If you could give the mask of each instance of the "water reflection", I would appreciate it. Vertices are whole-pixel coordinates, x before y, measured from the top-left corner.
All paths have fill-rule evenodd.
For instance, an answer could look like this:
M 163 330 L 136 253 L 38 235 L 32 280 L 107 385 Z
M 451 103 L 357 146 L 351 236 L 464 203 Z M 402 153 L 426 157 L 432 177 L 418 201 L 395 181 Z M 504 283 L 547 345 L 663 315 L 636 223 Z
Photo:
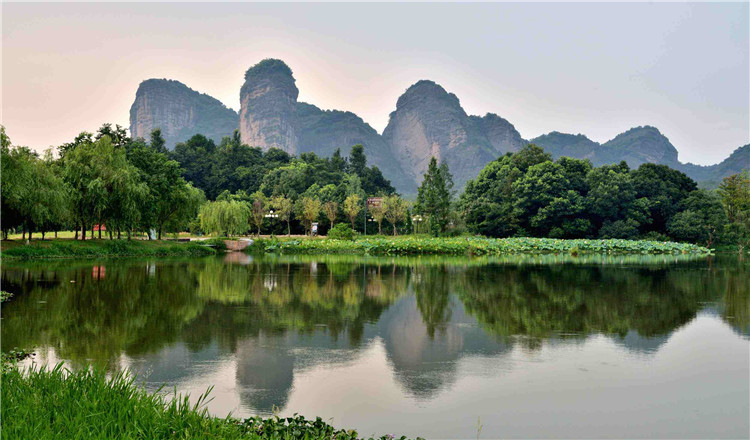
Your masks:
M 2 308 L 2 347 L 38 348 L 79 367 L 93 362 L 111 369 L 122 368 L 124 359 L 151 384 L 183 384 L 228 364 L 235 372 L 229 393 L 236 393 L 242 406 L 234 412 L 265 414 L 288 407 L 296 382 L 318 372 L 362 364 L 376 350 L 384 350 L 391 373 L 405 394 L 426 405 L 454 389 L 462 378 L 459 370 L 466 361 L 475 366 L 491 359 L 490 365 L 472 373 L 479 376 L 508 369 L 518 349 L 530 358 L 543 357 L 544 347 L 581 347 L 603 336 L 637 356 L 655 356 L 675 331 L 692 321 L 700 313 L 718 317 L 746 341 L 750 332 L 750 266 L 731 257 L 693 260 L 686 257 L 595 257 L 535 256 L 502 259 L 327 257 L 276 256 L 251 258 L 231 253 L 218 259 L 3 265 L 2 287 L 17 296 Z

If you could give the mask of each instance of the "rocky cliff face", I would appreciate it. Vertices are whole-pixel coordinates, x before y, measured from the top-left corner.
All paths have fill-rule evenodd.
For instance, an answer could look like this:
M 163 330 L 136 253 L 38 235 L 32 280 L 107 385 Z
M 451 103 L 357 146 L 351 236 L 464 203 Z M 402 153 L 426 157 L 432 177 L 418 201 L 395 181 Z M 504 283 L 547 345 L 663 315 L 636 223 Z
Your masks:
M 524 145 L 521 136 L 509 122 L 491 113 L 484 117 L 468 116 L 455 95 L 447 92 L 439 85 L 431 81 L 423 80 L 413 85 L 398 99 L 396 111 L 391 113 L 389 123 L 383 133 L 383 137 L 390 146 L 394 155 L 408 173 L 408 177 L 418 186 L 432 156 L 448 164 L 458 188 L 462 187 L 466 181 L 475 177 L 485 164 L 508 151 L 516 151 Z
M 245 82 L 240 91 L 240 98 L 241 108 L 239 118 L 239 126 L 241 137 L 244 143 L 267 150 L 272 147 L 281 149 L 291 154 L 298 153 L 299 131 L 297 116 L 297 102 L 298 92 L 291 69 L 281 60 L 266 59 L 252 67 L 245 73 Z
M 343 155 L 348 155 L 352 145 L 362 144 L 369 164 L 377 166 L 397 189 L 410 193 L 415 193 L 416 187 L 412 181 L 408 180 L 404 171 L 393 155 L 390 148 L 376 130 L 354 113 L 335 110 L 322 110 L 314 105 L 298 102 L 297 111 L 299 127 L 299 153 L 314 152 L 320 156 L 329 157 L 339 148 Z
M 493 113 L 488 113 L 483 117 L 469 116 L 473 120 L 477 122 L 479 131 L 485 136 L 497 155 L 501 155 L 510 152 L 517 152 L 528 143 L 522 139 L 520 134 L 510 122 L 503 118 Z
M 141 137 L 148 139 L 153 129 L 160 128 L 168 148 L 173 148 L 175 144 L 186 140 L 195 134 L 200 133 L 218 143 L 223 136 L 229 136 L 236 129 L 238 122 L 238 114 L 226 107 L 219 101 L 209 96 L 195 91 L 178 81 L 163 79 L 149 79 L 139 84 L 135 100 L 130 109 L 130 133 L 133 138 Z

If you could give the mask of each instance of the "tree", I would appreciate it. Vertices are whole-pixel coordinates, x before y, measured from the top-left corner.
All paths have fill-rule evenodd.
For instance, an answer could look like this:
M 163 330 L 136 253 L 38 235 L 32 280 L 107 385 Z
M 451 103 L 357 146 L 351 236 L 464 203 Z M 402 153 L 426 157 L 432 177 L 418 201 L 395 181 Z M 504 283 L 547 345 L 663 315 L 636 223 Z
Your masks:
M 664 231 L 672 218 L 679 211 L 682 201 L 697 188 L 697 184 L 682 172 L 672 169 L 665 165 L 646 163 L 630 173 L 636 198 L 647 198 L 649 202 L 649 216 L 651 220 L 647 229 L 655 231 Z
M 189 182 L 181 191 L 179 205 L 178 209 L 174 212 L 165 225 L 166 230 L 175 232 L 188 230 L 191 224 L 197 217 L 201 208 L 206 202 L 206 198 L 204 192 L 200 189 L 195 187 Z
M 44 161 L 38 159 L 33 162 L 33 174 L 30 182 L 31 186 L 26 205 L 27 218 L 26 222 L 30 238 L 33 230 L 41 231 L 43 240 L 46 232 L 68 220 L 68 196 L 69 192 L 62 178 L 55 171 L 50 150 L 46 152 Z
M 152 130 L 150 138 L 150 147 L 159 153 L 167 154 L 168 151 L 165 145 L 166 144 L 165 140 L 162 135 L 160 127 Z
M 223 200 L 204 204 L 200 209 L 199 216 L 201 227 L 204 231 L 214 232 L 228 237 L 245 233 L 249 227 L 248 220 L 250 217 L 250 209 L 245 202 L 234 200 Z
M 352 229 L 354 229 L 354 223 L 358 215 L 362 208 L 361 204 L 362 200 L 359 195 L 355 193 L 356 194 L 351 194 L 345 199 L 344 203 L 343 210 L 350 220 Z
M 34 166 L 35 154 L 27 148 L 20 147 L 12 148 L 11 140 L 6 134 L 4 127 L 0 125 L 0 145 L 1 149 L 0 166 L 0 180 L 1 184 L 0 211 L 2 218 L 2 224 L 3 238 L 7 240 L 9 231 L 22 225 L 26 216 L 25 211 L 27 206 L 27 200 L 31 190 L 32 177 L 34 173 Z
M 382 236 L 382 223 L 385 217 L 385 212 L 386 214 L 384 203 L 382 202 L 371 205 L 368 210 L 370 214 L 377 223 L 378 225 L 378 234 Z
M 728 233 L 737 244 L 740 254 L 750 243 L 750 173 L 746 170 L 741 173 L 724 178 L 719 188 L 719 192 L 728 220 Z
M 385 218 L 393 225 L 393 236 L 397 235 L 397 223 L 406 220 L 407 216 L 407 206 L 405 201 L 397 195 L 391 195 L 383 198 L 383 203 L 385 214 Z
M 287 222 L 287 235 L 290 235 L 290 223 L 293 207 L 292 201 L 288 198 L 283 196 L 277 196 L 272 198 L 271 204 L 275 210 L 281 220 Z
M 727 222 L 727 217 L 718 194 L 714 191 L 700 190 L 695 190 L 688 195 L 679 206 L 680 211 L 673 216 L 667 226 L 667 230 L 672 238 L 679 241 L 686 241 L 711 247 Z
M 128 149 L 128 159 L 140 172 L 141 179 L 148 187 L 148 196 L 146 206 L 142 216 L 142 222 L 146 228 L 156 227 L 159 241 L 161 240 L 165 225 L 171 223 L 180 212 L 181 204 L 189 200 L 191 196 L 190 190 L 186 181 L 181 175 L 179 163 L 169 159 L 166 154 L 159 152 L 157 148 L 146 146 L 142 144 L 136 144 Z
M 125 149 L 115 147 L 110 140 L 109 136 L 104 136 L 93 142 L 84 142 L 68 150 L 63 159 L 64 170 L 63 178 L 70 187 L 71 212 L 75 222 L 81 229 L 84 241 L 87 227 L 96 223 L 103 224 L 110 216 L 118 215 L 111 208 L 111 203 L 119 194 L 133 190 L 133 176 L 139 171 L 129 163 L 127 159 Z
M 352 147 L 350 151 L 349 158 L 349 169 L 350 173 L 358 175 L 360 178 L 364 177 L 366 169 L 367 159 L 364 152 L 364 148 L 361 144 L 357 144 Z
M 338 211 L 338 203 L 334 201 L 328 201 L 323 204 L 322 208 L 325 215 L 330 221 L 330 228 L 333 228 L 334 224 Z
M 126 129 L 118 124 L 115 125 L 115 128 L 112 128 L 112 124 L 108 123 L 104 123 L 98 130 L 95 137 L 95 140 L 100 140 L 105 136 L 109 137 L 112 144 L 115 148 L 120 148 L 125 146 L 132 140 L 127 135 Z M 90 140 L 90 134 L 88 139 Z
M 428 166 L 428 169 L 418 190 L 416 211 L 426 216 L 428 219 L 432 233 L 436 236 L 445 231 L 448 222 L 451 203 L 453 183 L 452 177 L 445 162 L 438 167 L 436 157 L 432 157 Z
M 316 221 L 320 213 L 321 209 L 321 202 L 318 198 L 308 197 L 303 197 L 301 200 L 301 211 L 306 231 L 310 231 L 311 234 L 312 223 Z
M 266 214 L 267 206 L 267 201 L 265 195 L 261 191 L 257 191 L 252 194 L 252 217 L 253 223 L 257 228 L 257 235 L 260 236 L 262 224 Z

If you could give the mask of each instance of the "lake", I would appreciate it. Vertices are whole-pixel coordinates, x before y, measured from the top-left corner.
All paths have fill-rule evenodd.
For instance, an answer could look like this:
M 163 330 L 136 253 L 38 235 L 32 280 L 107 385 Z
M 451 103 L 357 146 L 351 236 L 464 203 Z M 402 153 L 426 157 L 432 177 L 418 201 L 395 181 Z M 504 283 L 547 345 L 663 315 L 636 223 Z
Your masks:
M 309 417 L 321 416 L 337 427 L 357 429 L 361 435 L 390 434 L 436 438 L 747 438 L 750 425 L 750 262 L 731 255 L 694 258 L 671 256 L 521 256 L 491 259 L 442 257 L 280 256 L 252 257 L 237 253 L 212 258 L 184 260 L 121 260 L 2 263 L 2 287 L 16 296 L 2 307 L 2 348 L 34 348 L 36 363 L 66 362 L 72 369 L 94 363 L 111 370 L 131 368 L 149 391 L 163 386 L 197 396 L 213 385 L 209 407 L 212 414 L 243 416 L 299 413 Z

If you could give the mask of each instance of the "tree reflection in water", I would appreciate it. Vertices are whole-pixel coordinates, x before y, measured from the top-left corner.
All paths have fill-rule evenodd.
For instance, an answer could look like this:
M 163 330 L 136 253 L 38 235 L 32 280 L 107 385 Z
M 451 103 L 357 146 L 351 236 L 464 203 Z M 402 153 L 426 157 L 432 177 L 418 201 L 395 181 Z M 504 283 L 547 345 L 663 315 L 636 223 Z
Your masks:
M 747 338 L 750 333 L 750 265 L 731 257 L 691 260 L 684 257 L 591 257 L 533 256 L 480 259 L 433 257 L 378 258 L 353 256 L 273 256 L 245 258 L 233 257 L 192 260 L 73 262 L 34 264 L 3 264 L 2 287 L 16 296 L 3 306 L 2 338 L 4 347 L 51 349 L 76 368 L 93 362 L 111 369 L 120 368 L 122 355 L 148 363 L 151 358 L 164 368 L 143 367 L 157 377 L 179 378 L 189 375 L 190 357 L 232 354 L 236 360 L 236 380 L 242 402 L 262 415 L 286 404 L 296 373 L 321 365 L 345 364 L 357 358 L 373 341 L 382 341 L 396 378 L 411 395 L 426 400 L 455 381 L 457 363 L 463 356 L 478 355 L 500 358 L 518 344 L 533 351 L 544 344 L 604 334 L 631 350 L 648 353 L 658 349 L 673 331 L 691 321 L 701 309 L 716 312 L 739 334 Z M 106 277 L 95 277 L 93 267 L 106 267 Z M 183 360 L 170 363 L 170 355 Z

